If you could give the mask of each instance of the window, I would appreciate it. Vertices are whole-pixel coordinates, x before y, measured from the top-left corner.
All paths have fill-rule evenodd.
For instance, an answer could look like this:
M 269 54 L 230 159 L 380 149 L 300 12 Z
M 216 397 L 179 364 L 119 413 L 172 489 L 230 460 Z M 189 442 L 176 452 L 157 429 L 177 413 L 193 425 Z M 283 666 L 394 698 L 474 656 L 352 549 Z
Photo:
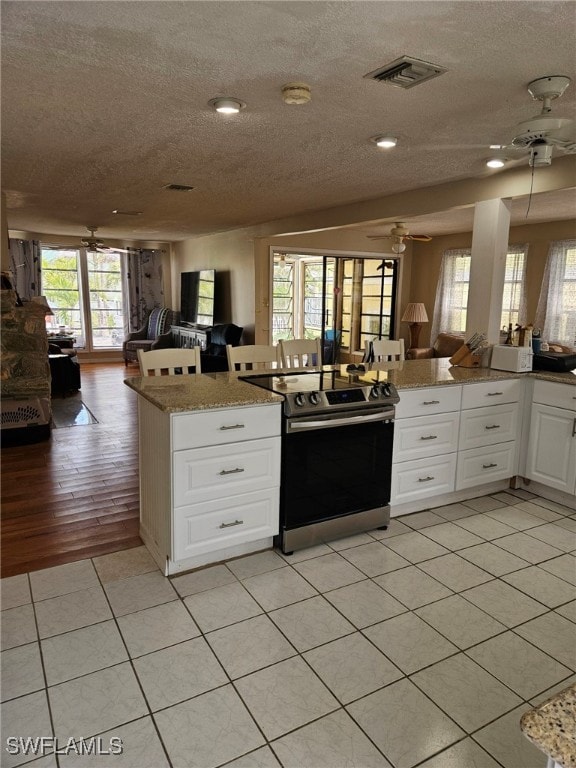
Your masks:
M 272 343 L 276 344 L 281 339 L 294 338 L 294 261 L 281 257 L 274 257 L 273 287 L 273 318 Z
M 546 341 L 559 342 L 571 347 L 576 345 L 576 239 L 552 242 L 548 256 L 538 306 L 536 318 L 536 326 L 542 329 L 542 338 Z
M 323 259 L 295 255 L 291 257 L 275 254 L 274 259 L 273 294 L 273 322 L 272 339 L 275 344 L 281 339 L 296 338 L 320 338 L 322 331 L 323 276 Z M 327 299 L 333 296 L 334 274 L 334 260 L 327 262 L 326 273 L 326 328 L 332 328 L 333 313 L 332 302 Z
M 462 334 L 466 331 L 467 308 L 470 276 L 471 256 L 471 249 L 452 249 L 444 252 L 436 295 L 433 321 L 431 331 L 431 338 L 435 340 L 440 332 Z M 501 328 L 526 322 L 525 279 L 528 245 L 509 246 L 506 259 L 502 303 Z
M 302 261 L 304 306 L 303 331 L 303 338 L 309 339 L 320 338 L 322 333 L 323 276 L 323 261 Z M 328 261 L 326 268 L 326 296 L 330 298 L 333 294 L 334 276 L 334 261 Z M 326 313 L 325 327 L 331 329 L 333 312 L 331 302 L 327 300 L 325 309 Z
M 501 328 L 506 330 L 511 323 L 513 329 L 518 324 L 524 325 L 527 321 L 526 312 L 525 279 L 528 246 L 524 245 L 509 246 L 506 261 L 502 303 Z
M 122 284 L 121 254 L 115 251 L 95 252 L 82 249 L 41 247 L 42 289 L 55 316 L 49 318 L 54 330 L 63 325 L 77 338 L 79 346 L 84 346 L 88 350 L 120 347 L 124 336 L 124 306 Z
M 443 332 L 456 334 L 465 332 L 470 274 L 471 254 L 470 249 L 452 249 L 444 252 L 437 289 L 433 320 L 431 330 L 431 338 L 435 340 L 439 333 Z

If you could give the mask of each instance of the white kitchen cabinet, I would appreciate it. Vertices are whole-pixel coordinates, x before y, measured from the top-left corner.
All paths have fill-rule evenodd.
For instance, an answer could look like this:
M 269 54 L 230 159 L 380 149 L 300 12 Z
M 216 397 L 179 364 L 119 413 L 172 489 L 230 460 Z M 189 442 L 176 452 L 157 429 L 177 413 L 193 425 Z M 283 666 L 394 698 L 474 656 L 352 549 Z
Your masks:
M 520 402 L 522 393 L 521 380 L 517 379 L 469 384 L 463 387 L 462 408 L 460 426 L 458 459 L 455 488 L 461 490 L 512 477 L 517 474 L 517 468 Z
M 462 385 L 402 391 L 396 411 L 392 475 L 391 506 L 414 502 L 454 490 Z
M 572 494 L 576 493 L 576 387 L 537 380 L 534 385 L 534 389 L 526 467 L 527 478 L 564 492 Z
M 140 442 L 140 535 L 160 566 L 167 575 L 272 546 L 279 524 L 280 449 L 281 417 L 280 404 L 204 410 L 171 414 L 162 411 L 143 398 L 139 398 Z

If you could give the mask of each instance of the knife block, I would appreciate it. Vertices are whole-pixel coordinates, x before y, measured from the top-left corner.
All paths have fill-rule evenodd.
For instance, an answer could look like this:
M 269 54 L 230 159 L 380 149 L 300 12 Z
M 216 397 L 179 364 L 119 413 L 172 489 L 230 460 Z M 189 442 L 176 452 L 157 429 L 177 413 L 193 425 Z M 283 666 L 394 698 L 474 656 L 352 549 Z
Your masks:
M 463 344 L 448 361 L 453 365 L 468 368 L 473 368 L 480 367 L 482 358 L 482 355 L 475 354 L 471 353 L 467 345 Z

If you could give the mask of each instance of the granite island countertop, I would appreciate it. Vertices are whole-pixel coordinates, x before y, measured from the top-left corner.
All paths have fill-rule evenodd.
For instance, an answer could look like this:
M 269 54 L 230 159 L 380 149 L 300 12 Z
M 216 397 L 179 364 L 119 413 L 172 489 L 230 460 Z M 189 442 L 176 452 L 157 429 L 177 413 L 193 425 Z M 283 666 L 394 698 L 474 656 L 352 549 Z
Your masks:
M 528 739 L 548 756 L 565 768 L 576 768 L 576 684 L 573 684 L 523 715 L 520 722 L 521 730 Z
M 136 377 L 125 379 L 125 384 L 161 410 L 168 413 L 269 404 L 282 402 L 282 396 L 240 380 L 241 376 L 250 375 L 250 372 L 235 372 L 153 377 Z M 428 359 L 366 364 L 366 371 L 351 375 L 346 370 L 346 365 L 339 366 L 341 375 L 362 383 L 368 384 L 378 381 L 391 381 L 398 390 L 502 380 L 527 377 L 576 386 L 576 374 L 535 371 L 528 373 L 518 373 L 487 368 L 466 368 L 450 365 L 447 358 Z M 333 370 L 335 366 L 326 366 L 322 368 L 307 368 L 306 372 Z M 286 372 L 294 373 L 301 369 L 284 369 Z M 282 369 L 276 369 L 278 374 L 282 374 Z

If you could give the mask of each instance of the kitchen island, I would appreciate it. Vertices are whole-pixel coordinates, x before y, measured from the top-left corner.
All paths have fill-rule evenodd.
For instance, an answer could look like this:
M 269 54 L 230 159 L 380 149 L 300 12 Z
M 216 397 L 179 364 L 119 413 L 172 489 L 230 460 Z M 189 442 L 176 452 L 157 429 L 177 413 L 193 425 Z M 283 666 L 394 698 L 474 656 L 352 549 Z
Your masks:
M 278 531 L 282 397 L 241 380 L 242 373 L 216 373 L 178 376 L 128 378 L 124 383 L 138 393 L 140 464 L 140 535 L 164 572 L 172 574 L 270 547 Z M 575 449 L 571 430 L 576 414 L 576 376 L 572 373 L 558 374 L 538 372 L 520 374 L 481 368 L 468 369 L 451 366 L 446 358 L 366 365 L 366 370 L 349 373 L 343 365 L 338 372 L 341 378 L 368 383 L 392 382 L 401 394 L 397 408 L 392 479 L 392 515 L 405 514 L 507 488 L 511 478 L 525 475 L 533 388 L 536 383 L 567 395 L 562 402 L 554 403 L 551 411 L 563 413 L 568 458 L 565 467 L 567 494 L 554 478 L 547 480 L 548 449 L 533 461 L 538 480 L 561 490 L 560 501 L 570 504 L 574 498 L 574 479 L 571 464 Z M 566 446 L 558 444 L 557 451 L 566 454 Z

